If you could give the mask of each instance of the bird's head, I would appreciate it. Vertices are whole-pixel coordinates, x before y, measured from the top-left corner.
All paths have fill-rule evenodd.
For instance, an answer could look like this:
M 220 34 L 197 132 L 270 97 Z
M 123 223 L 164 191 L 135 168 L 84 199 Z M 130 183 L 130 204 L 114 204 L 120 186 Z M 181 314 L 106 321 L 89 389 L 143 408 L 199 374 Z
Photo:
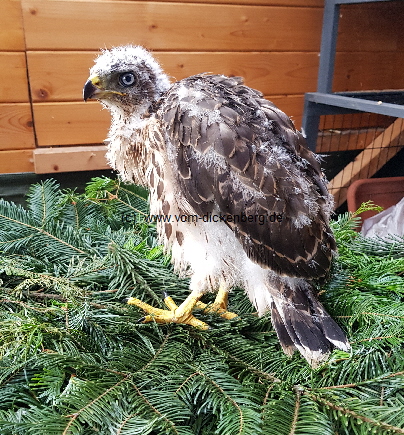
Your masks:
M 95 60 L 95 64 L 90 70 L 90 76 L 83 89 L 83 100 L 94 99 L 100 100 L 109 110 L 130 113 L 146 111 L 151 104 L 158 99 L 170 86 L 170 81 L 150 52 L 141 46 L 128 46 L 116 47 L 109 50 L 104 50 L 100 56 Z

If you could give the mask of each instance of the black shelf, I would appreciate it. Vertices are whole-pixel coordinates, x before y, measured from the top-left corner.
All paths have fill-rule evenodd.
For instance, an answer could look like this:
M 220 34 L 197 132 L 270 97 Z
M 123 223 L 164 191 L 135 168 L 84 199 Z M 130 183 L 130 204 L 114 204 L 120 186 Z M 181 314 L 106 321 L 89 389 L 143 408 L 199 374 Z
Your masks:
M 302 126 L 302 131 L 305 136 L 309 147 L 315 152 L 319 126 L 320 116 L 327 115 L 367 112 L 396 117 L 404 119 L 404 90 L 393 90 L 342 92 L 333 93 L 332 88 L 340 9 L 340 4 L 351 4 L 393 1 L 391 0 L 326 0 L 324 11 L 323 25 L 320 54 L 320 59 L 317 92 L 306 93 Z

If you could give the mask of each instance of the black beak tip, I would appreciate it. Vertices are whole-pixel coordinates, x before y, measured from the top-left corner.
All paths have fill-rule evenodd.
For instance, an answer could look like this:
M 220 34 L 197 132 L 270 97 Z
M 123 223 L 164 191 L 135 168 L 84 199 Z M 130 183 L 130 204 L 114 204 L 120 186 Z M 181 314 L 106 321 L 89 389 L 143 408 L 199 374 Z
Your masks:
M 91 99 L 97 89 L 91 81 L 92 80 L 88 80 L 85 84 L 84 88 L 83 89 L 83 97 L 84 101 L 87 101 L 89 99 Z

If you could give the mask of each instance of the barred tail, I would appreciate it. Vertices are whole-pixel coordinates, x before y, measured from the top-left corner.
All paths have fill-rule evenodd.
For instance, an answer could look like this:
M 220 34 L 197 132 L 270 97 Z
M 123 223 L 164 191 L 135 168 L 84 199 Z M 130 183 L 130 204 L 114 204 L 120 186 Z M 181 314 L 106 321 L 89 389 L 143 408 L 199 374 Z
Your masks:
M 314 295 L 314 290 L 308 281 L 300 280 L 282 280 L 281 297 L 274 297 L 271 306 L 272 323 L 276 331 L 284 352 L 291 356 L 296 348 L 313 368 L 326 359 L 333 348 L 349 351 L 350 346 L 344 333 L 334 320 L 328 314 Z

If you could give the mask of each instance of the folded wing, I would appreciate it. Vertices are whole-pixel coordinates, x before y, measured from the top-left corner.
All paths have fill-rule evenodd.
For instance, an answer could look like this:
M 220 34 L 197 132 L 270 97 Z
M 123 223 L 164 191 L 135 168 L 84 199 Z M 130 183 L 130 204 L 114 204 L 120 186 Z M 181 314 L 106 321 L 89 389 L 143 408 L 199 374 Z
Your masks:
M 226 224 L 230 227 L 250 258 L 263 267 L 272 269 L 280 275 L 308 278 L 323 276 L 328 272 L 335 243 L 328 225 L 331 203 L 319 165 L 314 155 L 306 148 L 304 139 L 287 116 L 270 102 L 264 99 L 261 93 L 243 85 L 242 79 L 215 75 L 198 75 L 178 82 L 170 90 L 159 107 L 157 114 L 167 132 L 171 155 L 177 167 L 179 183 L 188 202 L 197 214 L 218 213 L 227 215 Z

